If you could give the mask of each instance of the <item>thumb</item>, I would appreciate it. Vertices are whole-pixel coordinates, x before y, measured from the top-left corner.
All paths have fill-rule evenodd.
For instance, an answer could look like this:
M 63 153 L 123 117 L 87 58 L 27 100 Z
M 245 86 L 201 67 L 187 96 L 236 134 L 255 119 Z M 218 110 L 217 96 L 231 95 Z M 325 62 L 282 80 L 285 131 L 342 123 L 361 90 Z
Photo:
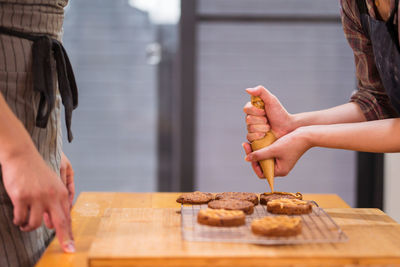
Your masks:
M 276 156 L 273 150 L 274 149 L 270 149 L 273 144 L 269 146 L 268 146 L 253 152 L 249 153 L 245 158 L 246 161 L 251 162 L 256 162 L 268 159 L 275 158 Z
M 246 92 L 252 96 L 257 96 L 261 98 L 265 104 L 269 104 L 274 97 L 274 95 L 268 90 L 264 87 L 260 85 L 253 88 L 248 88 L 247 87 Z

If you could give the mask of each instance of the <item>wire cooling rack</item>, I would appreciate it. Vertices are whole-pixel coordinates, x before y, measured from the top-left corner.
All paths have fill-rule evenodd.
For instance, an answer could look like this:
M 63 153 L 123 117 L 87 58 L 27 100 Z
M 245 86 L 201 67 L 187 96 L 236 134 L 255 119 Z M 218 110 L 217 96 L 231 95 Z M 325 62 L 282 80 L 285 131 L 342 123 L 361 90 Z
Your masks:
M 289 237 L 271 237 L 254 235 L 251 230 L 251 222 L 255 219 L 261 218 L 267 216 L 277 216 L 269 213 L 264 205 L 258 205 L 254 207 L 254 213 L 250 215 L 246 215 L 246 224 L 238 227 L 218 227 L 202 225 L 197 222 L 197 215 L 200 209 L 207 209 L 207 205 L 181 205 L 181 229 L 184 240 L 191 241 L 218 242 L 231 242 L 248 243 L 268 245 L 291 244 L 320 243 L 332 243 L 345 242 L 349 239 L 346 235 L 327 213 L 314 202 L 315 206 L 310 214 L 301 215 L 302 221 L 302 231 L 300 235 Z

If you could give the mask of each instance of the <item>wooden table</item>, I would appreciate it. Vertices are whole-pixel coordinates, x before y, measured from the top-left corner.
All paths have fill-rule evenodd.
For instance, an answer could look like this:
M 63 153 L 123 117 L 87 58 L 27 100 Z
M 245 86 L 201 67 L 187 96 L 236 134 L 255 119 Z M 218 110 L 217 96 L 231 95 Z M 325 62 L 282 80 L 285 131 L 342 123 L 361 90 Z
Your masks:
M 328 266 L 363 264 L 400 264 L 400 225 L 378 209 L 351 209 L 338 195 L 326 194 L 305 194 L 303 198 L 314 200 L 320 204 L 341 227 L 349 237 L 349 242 L 341 244 L 318 244 L 290 246 L 262 246 L 245 244 L 186 242 L 180 238 L 180 216 L 177 212 L 180 206 L 175 201 L 179 193 L 81 193 L 72 212 L 72 220 L 77 250 L 75 254 L 63 254 L 56 239 L 52 242 L 37 265 L 40 267 L 49 266 L 111 266 L 264 266 L 268 265 L 283 266 L 294 264 Z

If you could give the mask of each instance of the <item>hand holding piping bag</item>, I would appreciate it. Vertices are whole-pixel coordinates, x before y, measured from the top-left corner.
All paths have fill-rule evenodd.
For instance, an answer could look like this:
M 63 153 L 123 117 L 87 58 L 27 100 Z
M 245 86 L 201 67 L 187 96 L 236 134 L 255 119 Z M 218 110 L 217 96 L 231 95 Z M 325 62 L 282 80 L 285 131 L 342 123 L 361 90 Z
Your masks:
M 271 192 L 274 192 L 274 158 L 270 159 L 268 159 L 260 161 L 259 163 L 264 174 L 265 178 L 266 178 L 271 189 Z M 264 137 L 256 140 L 251 143 L 252 150 L 255 151 L 263 148 L 273 143 L 276 139 L 275 135 L 271 132 L 273 131 L 268 131 Z M 265 106 L 264 103 L 260 97 L 252 96 L 251 97 L 251 101 L 252 105 L 260 109 L 264 110 Z

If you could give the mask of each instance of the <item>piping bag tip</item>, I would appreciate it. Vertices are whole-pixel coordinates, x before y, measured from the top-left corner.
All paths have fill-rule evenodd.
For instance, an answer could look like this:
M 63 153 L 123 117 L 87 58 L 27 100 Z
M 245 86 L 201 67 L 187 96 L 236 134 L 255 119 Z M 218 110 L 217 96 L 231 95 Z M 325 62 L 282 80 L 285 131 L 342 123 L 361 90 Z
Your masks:
M 268 177 L 266 178 L 269 186 L 272 193 L 274 192 L 274 177 Z

